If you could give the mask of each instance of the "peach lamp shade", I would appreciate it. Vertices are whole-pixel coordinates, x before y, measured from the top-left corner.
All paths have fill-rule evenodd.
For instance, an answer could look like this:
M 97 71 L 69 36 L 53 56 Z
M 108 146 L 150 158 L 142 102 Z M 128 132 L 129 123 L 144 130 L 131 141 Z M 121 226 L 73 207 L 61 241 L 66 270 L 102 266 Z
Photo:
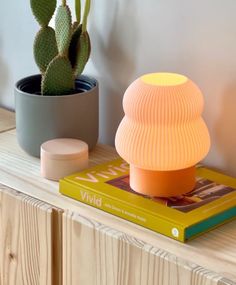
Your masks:
M 207 127 L 201 116 L 203 109 L 203 96 L 196 84 L 186 77 L 182 75 L 171 73 L 153 73 L 144 75 L 136 80 L 129 86 L 124 95 L 123 104 L 125 115 L 118 128 L 115 139 L 115 146 L 120 156 L 130 164 L 130 185 L 133 190 L 146 195 L 162 197 L 177 196 L 191 191 L 195 185 L 195 164 L 204 158 L 208 152 L 210 147 L 210 139 Z

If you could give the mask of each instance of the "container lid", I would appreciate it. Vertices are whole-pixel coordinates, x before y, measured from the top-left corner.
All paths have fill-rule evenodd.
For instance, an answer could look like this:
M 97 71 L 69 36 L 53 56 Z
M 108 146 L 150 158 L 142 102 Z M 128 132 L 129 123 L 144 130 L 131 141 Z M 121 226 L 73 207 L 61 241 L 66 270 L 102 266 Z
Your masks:
M 77 139 L 65 138 L 58 138 L 56 139 L 51 140 L 44 142 L 41 146 L 41 156 L 46 155 L 48 159 L 66 160 L 71 159 L 75 159 L 80 157 L 87 153 L 88 153 L 88 144 L 83 141 Z

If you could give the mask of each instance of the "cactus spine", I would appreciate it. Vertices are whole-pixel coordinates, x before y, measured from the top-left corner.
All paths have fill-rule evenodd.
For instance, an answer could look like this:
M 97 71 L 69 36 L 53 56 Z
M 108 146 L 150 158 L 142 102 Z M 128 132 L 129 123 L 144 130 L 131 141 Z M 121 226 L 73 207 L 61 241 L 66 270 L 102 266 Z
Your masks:
M 66 5 L 66 0 L 62 0 L 62 4 L 57 8 L 55 20 L 55 30 L 48 25 L 56 9 L 56 0 L 31 0 L 31 7 L 33 14 L 41 27 L 35 38 L 34 45 L 34 58 L 42 74 L 41 89 L 41 95 L 63 95 L 71 93 L 75 88 L 74 83 L 77 76 L 81 75 L 89 58 L 91 50 L 91 45 L 89 35 L 87 31 L 87 20 L 90 8 L 90 0 L 85 0 L 85 7 L 81 24 L 81 4 L 80 0 L 75 0 L 76 21 L 72 23 L 71 13 L 70 8 Z

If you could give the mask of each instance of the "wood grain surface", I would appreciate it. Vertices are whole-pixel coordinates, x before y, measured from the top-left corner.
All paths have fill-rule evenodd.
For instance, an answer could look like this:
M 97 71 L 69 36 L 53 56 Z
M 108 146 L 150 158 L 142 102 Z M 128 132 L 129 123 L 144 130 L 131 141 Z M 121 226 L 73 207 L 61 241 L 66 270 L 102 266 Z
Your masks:
M 0 108 L 0 133 L 11 129 L 15 128 L 15 115 L 14 113 L 9 111 L 2 108 Z
M 196 264 L 194 257 L 191 262 L 182 257 L 178 257 L 165 250 L 153 246 L 133 237 L 106 226 L 98 222 L 81 216 L 68 210 L 63 216 L 63 284 L 68 285 L 81 285 L 85 284 L 94 285 L 141 285 L 145 284 L 152 285 L 202 285 L 231 284 L 219 275 L 208 270 Z
M 57 217 L 56 211 L 53 207 L 43 202 L 11 189 L 0 184 L 0 285 L 60 285 L 61 279 L 61 261 L 53 260 L 58 257 L 61 259 L 60 252 L 57 247 L 57 252 L 53 255 L 53 240 L 54 236 L 53 229 L 54 228 L 53 221 Z
M 75 251 L 78 255 L 78 247 L 82 247 L 84 244 L 76 244 L 77 238 L 82 229 L 84 234 L 79 237 L 79 240 L 85 240 L 85 247 L 88 246 L 86 242 L 92 237 L 90 231 L 97 235 L 103 235 L 102 230 L 103 227 L 111 229 L 119 235 L 123 233 L 131 239 L 138 240 L 145 244 L 145 248 L 149 246 L 172 257 L 174 265 L 178 259 L 178 270 L 185 270 L 186 264 L 197 266 L 195 270 L 200 275 L 196 277 L 192 277 L 192 284 L 199 284 L 194 282 L 200 278 L 202 272 L 208 272 L 208 278 L 204 278 L 205 282 L 218 282 L 218 284 L 236 284 L 236 221 L 231 222 L 209 232 L 185 244 L 180 243 L 119 218 L 81 203 L 69 198 L 63 196 L 58 193 L 58 183 L 44 179 L 40 174 L 40 163 L 39 159 L 31 157 L 24 153 L 17 144 L 15 131 L 13 130 L 0 134 L 0 182 L 19 191 L 63 210 L 69 210 L 75 214 L 67 214 L 64 218 L 64 223 L 63 228 L 67 225 L 68 233 L 63 230 L 64 239 L 64 243 L 67 242 L 66 249 L 64 247 L 64 257 L 69 259 L 69 252 L 74 250 L 70 246 L 70 238 L 75 246 Z M 101 163 L 117 158 L 114 148 L 102 145 L 98 145 L 94 151 L 90 154 L 90 165 Z M 76 262 L 73 266 L 73 270 L 77 269 L 79 271 L 78 265 L 82 263 L 82 268 L 87 268 L 86 257 L 86 252 L 84 252 L 81 259 L 77 256 Z M 108 237 L 109 243 L 116 242 L 116 237 L 110 239 L 110 233 Z M 63 279 L 68 283 L 68 269 Z M 126 258 L 124 261 L 126 265 L 130 263 Z M 179 264 L 183 264 L 183 268 L 179 268 Z M 120 274 L 126 274 L 121 272 L 121 267 L 119 267 Z M 83 223 L 79 220 L 83 218 Z M 90 226 L 95 224 L 100 226 Z M 127 258 L 131 258 L 128 253 Z M 92 249 L 96 251 L 97 247 Z M 159 269 L 163 267 L 154 267 Z M 151 283 L 142 283 L 145 284 L 153 284 Z M 193 272 L 191 276 L 195 276 Z

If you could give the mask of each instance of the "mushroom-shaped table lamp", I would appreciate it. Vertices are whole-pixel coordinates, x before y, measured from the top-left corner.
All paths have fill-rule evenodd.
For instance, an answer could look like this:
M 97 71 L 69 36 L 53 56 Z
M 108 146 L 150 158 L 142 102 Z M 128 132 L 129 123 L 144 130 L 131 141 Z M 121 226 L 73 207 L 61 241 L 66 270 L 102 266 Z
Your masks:
M 208 130 L 201 116 L 203 109 L 203 97 L 201 92 L 197 86 L 189 79 L 182 75 L 171 73 L 154 73 L 144 75 L 136 80 L 129 86 L 124 95 L 123 104 L 125 115 L 120 124 L 117 131 L 115 141 L 116 148 L 120 156 L 126 160 L 130 165 L 130 185 L 133 190 L 146 195 L 162 197 L 177 196 L 191 191 L 195 185 L 195 164 L 205 157 L 208 152 L 210 145 L 210 139 Z

